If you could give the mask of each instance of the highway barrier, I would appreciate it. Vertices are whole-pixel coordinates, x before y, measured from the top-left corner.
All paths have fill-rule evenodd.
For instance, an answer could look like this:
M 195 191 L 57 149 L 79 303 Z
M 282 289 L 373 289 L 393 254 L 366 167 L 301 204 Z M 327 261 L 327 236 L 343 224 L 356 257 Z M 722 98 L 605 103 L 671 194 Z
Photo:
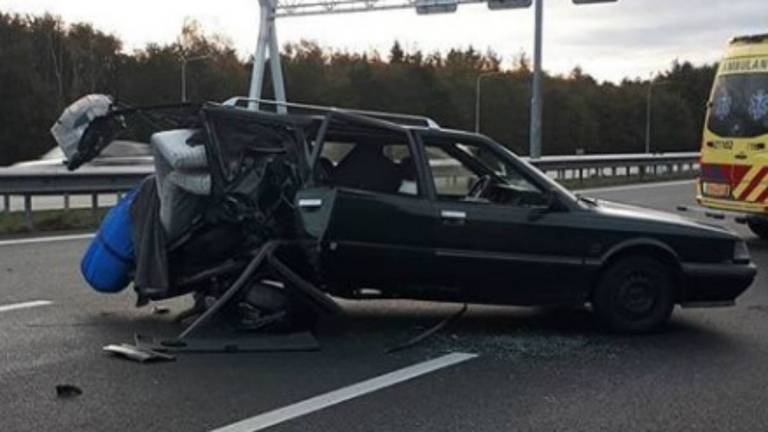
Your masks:
M 22 197 L 28 229 L 34 229 L 32 215 L 32 196 L 63 196 L 63 209 L 69 209 L 69 197 L 75 195 L 90 196 L 90 206 L 96 215 L 100 195 L 119 195 L 131 189 L 154 170 L 150 164 L 132 166 L 86 166 L 75 172 L 70 172 L 63 166 L 16 167 L 0 168 L 0 194 L 3 198 L 3 211 L 11 212 L 11 197 Z M 643 177 L 679 173 L 695 173 L 699 168 L 699 153 L 685 153 L 588 155 L 580 156 L 546 156 L 529 162 L 551 177 L 559 181 L 584 182 L 588 179 L 623 176 Z M 446 162 L 432 165 L 436 178 L 456 184 L 467 174 L 462 168 Z

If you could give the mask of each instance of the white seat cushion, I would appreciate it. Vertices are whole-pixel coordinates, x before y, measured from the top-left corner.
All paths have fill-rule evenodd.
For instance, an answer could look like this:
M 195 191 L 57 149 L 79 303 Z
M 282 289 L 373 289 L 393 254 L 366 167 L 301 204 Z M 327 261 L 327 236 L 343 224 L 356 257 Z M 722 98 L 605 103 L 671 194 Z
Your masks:
M 181 129 L 161 132 L 154 134 L 151 139 L 153 148 L 169 163 L 173 170 L 199 170 L 207 168 L 207 159 L 204 146 L 200 145 L 193 147 L 189 146 L 187 142 L 191 136 L 195 134 L 197 130 L 187 129 Z

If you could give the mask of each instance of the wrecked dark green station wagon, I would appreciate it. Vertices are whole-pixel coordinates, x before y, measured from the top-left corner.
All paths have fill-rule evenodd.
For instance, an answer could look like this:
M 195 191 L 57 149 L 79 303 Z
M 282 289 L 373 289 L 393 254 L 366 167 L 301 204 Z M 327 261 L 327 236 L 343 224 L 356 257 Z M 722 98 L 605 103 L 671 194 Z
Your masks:
M 338 310 L 333 298 L 396 298 L 507 305 L 590 305 L 600 320 L 613 330 L 634 333 L 655 330 L 667 322 L 675 306 L 727 306 L 749 287 L 757 273 L 744 241 L 729 230 L 666 213 L 589 198 L 573 194 L 498 143 L 483 135 L 443 129 L 427 118 L 287 104 L 272 104 L 277 110 L 251 110 L 243 105 L 262 101 L 234 99 L 226 103 L 179 107 L 184 114 L 165 117 L 168 128 L 151 136 L 157 171 L 139 190 L 131 206 L 135 255 L 130 274 L 141 303 L 190 293 L 219 299 L 212 308 L 199 301 L 204 319 L 221 309 L 259 323 L 281 314 L 279 322 L 311 322 L 316 310 Z M 127 115 L 150 116 L 151 109 L 128 109 L 110 106 L 94 118 L 72 149 L 66 150 L 72 170 L 94 157 L 123 129 Z M 194 170 L 172 158 L 196 151 L 201 162 Z

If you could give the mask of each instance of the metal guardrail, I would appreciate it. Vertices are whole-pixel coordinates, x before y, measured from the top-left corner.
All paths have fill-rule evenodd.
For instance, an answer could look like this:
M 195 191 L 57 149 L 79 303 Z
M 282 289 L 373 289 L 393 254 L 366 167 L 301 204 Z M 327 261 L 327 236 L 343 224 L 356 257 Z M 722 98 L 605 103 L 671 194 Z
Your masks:
M 91 209 L 96 220 L 99 206 L 99 196 L 103 194 L 120 194 L 126 192 L 134 187 L 144 178 L 154 172 L 153 165 L 145 165 L 126 167 L 111 166 L 93 167 L 85 167 L 75 172 L 70 172 L 62 165 L 50 165 L 46 166 L 0 168 L 0 193 L 3 197 L 3 208 L 6 213 L 11 213 L 11 196 L 23 196 L 26 225 L 30 230 L 34 229 L 32 214 L 32 196 L 64 196 L 64 210 L 69 210 L 70 195 L 89 195 L 91 199 Z
M 685 172 L 698 170 L 699 166 L 700 152 L 680 152 L 679 153 L 649 154 L 617 154 L 573 156 L 549 156 L 530 162 L 538 168 L 557 180 L 577 179 L 581 181 L 589 177 L 609 177 L 621 175 L 627 176 L 636 175 L 642 177 L 648 175 L 656 175 L 664 173 Z
M 128 167 L 122 166 L 86 166 L 75 172 L 68 172 L 64 166 L 53 165 L 47 166 L 0 168 L 0 196 L 3 196 L 3 208 L 5 212 L 11 212 L 11 196 L 21 196 L 24 200 L 24 210 L 28 227 L 33 229 L 32 212 L 32 196 L 64 196 L 64 209 L 69 208 L 69 195 L 90 195 L 94 216 L 99 206 L 99 194 L 121 194 L 133 188 L 145 177 L 154 172 L 154 168 L 148 164 Z M 589 178 L 600 177 L 657 175 L 665 173 L 692 172 L 698 169 L 699 153 L 668 153 L 666 154 L 625 154 L 570 156 L 548 156 L 529 162 L 555 179 L 562 180 L 584 181 Z M 440 167 L 442 176 L 452 176 L 452 168 L 448 166 Z

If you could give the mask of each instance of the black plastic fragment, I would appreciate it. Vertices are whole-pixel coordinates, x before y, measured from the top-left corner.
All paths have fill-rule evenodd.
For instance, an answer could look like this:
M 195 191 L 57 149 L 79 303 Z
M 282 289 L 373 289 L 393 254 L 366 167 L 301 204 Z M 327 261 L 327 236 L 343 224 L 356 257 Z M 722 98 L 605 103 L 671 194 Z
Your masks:
M 169 313 L 170 312 L 170 308 L 163 306 L 156 306 L 153 310 L 153 314 L 158 315 L 165 315 Z
M 74 385 L 68 384 L 61 384 L 56 386 L 56 394 L 57 398 L 64 399 L 70 399 L 75 398 L 83 394 L 82 389 Z

